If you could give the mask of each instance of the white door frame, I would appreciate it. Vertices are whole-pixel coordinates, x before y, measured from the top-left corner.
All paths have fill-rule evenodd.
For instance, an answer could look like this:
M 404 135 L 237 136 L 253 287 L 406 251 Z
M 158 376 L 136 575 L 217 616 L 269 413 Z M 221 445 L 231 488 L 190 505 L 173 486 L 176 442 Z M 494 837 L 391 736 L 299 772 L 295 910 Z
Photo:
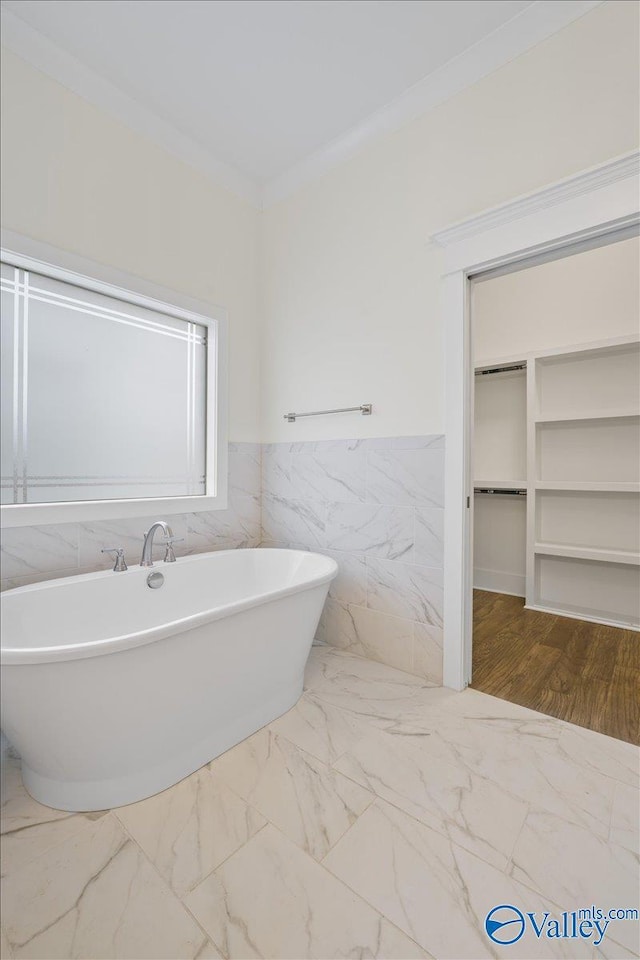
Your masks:
M 580 242 L 585 242 L 640 223 L 640 153 L 632 152 L 435 233 L 430 239 L 444 249 L 444 271 L 442 279 L 442 306 L 445 329 L 445 515 L 443 684 L 456 690 L 464 689 L 471 677 L 472 575 L 470 505 L 473 491 L 470 470 L 471 390 L 471 362 L 469 309 L 469 278 L 475 274 L 549 253 Z

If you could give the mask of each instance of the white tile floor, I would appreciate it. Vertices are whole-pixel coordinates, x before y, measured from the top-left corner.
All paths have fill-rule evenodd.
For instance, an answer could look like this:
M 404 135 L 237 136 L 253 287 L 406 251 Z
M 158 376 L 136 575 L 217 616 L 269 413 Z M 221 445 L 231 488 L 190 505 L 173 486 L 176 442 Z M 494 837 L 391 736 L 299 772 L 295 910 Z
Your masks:
M 469 690 L 461 694 L 426 686 L 416 677 L 326 648 L 315 647 L 308 666 L 306 693 L 293 710 L 176 786 L 146 801 L 100 814 L 68 815 L 39 805 L 23 791 L 16 759 L 6 758 L 2 815 L 3 849 L 2 958 L 273 958 L 511 958 L 637 958 L 639 926 L 631 921 L 613 921 L 600 947 L 581 940 L 538 940 L 529 932 L 513 946 L 498 947 L 485 936 L 484 919 L 488 909 L 503 902 L 554 916 L 587 906 L 636 907 L 640 898 L 638 870 L 639 751 L 632 746 Z

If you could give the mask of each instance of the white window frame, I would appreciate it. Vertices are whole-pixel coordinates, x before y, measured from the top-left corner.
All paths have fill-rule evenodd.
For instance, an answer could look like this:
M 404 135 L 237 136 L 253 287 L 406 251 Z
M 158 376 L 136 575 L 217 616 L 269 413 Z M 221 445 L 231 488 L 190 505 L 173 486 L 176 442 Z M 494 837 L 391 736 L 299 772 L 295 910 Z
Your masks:
M 19 268 L 32 271 L 193 323 L 207 327 L 206 487 L 204 495 L 163 498 L 135 498 L 4 505 L 0 506 L 0 527 L 5 528 L 81 521 L 104 520 L 154 515 L 168 515 L 226 509 L 228 496 L 227 339 L 227 316 L 225 310 L 133 276 L 3 229 L 1 240 L 1 260 Z M 158 372 L 160 390 L 162 373 Z
M 472 362 L 470 335 L 469 292 L 471 276 L 555 253 L 576 244 L 593 242 L 640 223 L 640 154 L 636 150 L 433 234 L 430 239 L 444 249 L 441 297 L 445 337 L 445 515 L 443 684 L 457 690 L 465 689 L 471 677 L 472 633 L 472 570 L 473 490 L 470 472 L 472 416 L 471 390 Z

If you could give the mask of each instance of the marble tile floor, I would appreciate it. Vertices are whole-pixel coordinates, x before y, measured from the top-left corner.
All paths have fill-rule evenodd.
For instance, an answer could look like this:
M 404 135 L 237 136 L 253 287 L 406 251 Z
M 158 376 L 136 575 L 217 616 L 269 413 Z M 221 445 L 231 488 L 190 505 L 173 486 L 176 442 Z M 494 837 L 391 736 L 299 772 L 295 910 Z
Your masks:
M 273 958 L 437 958 L 459 960 L 490 958 L 637 958 L 638 923 L 612 920 L 603 942 L 538 938 L 529 931 L 513 946 L 497 946 L 485 935 L 484 918 L 491 907 L 504 903 L 553 917 L 588 906 L 635 908 L 639 903 L 638 830 L 640 753 L 634 746 L 468 689 L 460 694 L 427 685 L 415 676 L 320 645 L 311 651 L 304 696 L 291 711 L 166 792 L 128 807 L 92 814 L 66 814 L 38 805 L 22 788 L 18 760 L 8 751 L 4 759 L 2 822 L 2 958 Z

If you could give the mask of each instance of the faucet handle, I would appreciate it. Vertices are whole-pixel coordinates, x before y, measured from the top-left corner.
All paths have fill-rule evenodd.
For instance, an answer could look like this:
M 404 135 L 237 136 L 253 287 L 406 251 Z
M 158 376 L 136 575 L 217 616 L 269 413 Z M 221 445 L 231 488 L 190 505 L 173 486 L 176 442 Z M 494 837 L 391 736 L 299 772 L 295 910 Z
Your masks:
M 128 568 L 124 556 L 124 549 L 121 547 L 112 547 L 108 548 L 102 548 L 101 553 L 115 553 L 116 555 L 113 571 L 116 572 L 125 572 Z
M 163 538 L 162 542 L 166 545 L 166 550 L 164 560 L 165 563 L 177 562 L 173 548 L 173 544 L 177 542 L 182 542 L 184 538 L 171 535 Z

